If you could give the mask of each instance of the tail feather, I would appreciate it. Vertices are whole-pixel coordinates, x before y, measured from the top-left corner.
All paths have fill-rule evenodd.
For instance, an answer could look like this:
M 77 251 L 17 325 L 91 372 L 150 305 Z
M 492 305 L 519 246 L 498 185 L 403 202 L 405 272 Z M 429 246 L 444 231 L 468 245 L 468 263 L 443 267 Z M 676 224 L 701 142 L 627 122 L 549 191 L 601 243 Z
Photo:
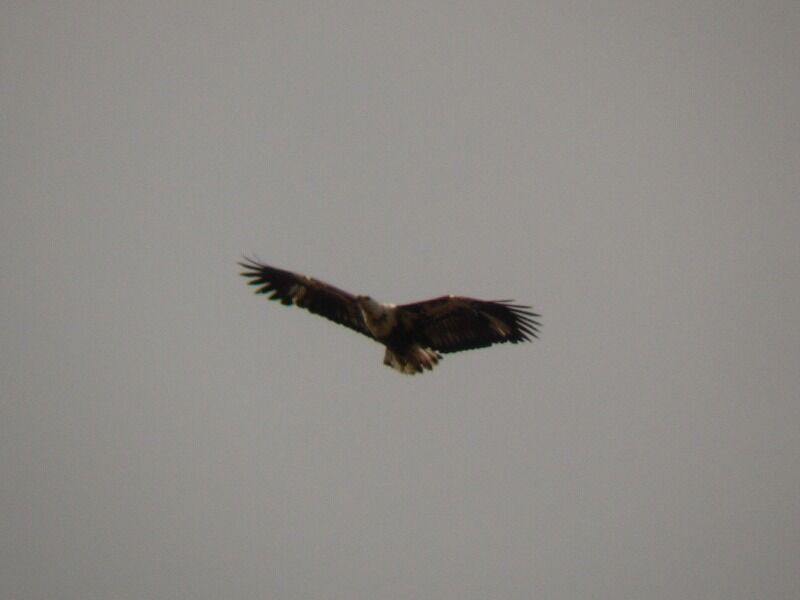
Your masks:
M 435 350 L 415 345 L 403 352 L 398 352 L 387 348 L 384 357 L 384 364 L 402 373 L 412 375 L 417 373 L 421 373 L 425 370 L 432 370 L 442 356 Z

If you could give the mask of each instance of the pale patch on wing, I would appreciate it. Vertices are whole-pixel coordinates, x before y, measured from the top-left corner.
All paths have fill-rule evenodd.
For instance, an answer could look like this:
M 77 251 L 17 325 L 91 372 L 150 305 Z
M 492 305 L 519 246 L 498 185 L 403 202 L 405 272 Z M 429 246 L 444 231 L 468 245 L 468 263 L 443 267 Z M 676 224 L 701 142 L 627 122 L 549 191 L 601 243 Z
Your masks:
M 509 337 L 512 332 L 511 328 L 505 323 L 498 319 L 490 315 L 484 314 L 488 319 L 490 323 L 492 328 L 496 333 L 502 337 Z
M 294 303 L 299 305 L 308 292 L 307 288 L 305 286 L 298 284 L 294 284 L 289 288 L 289 293 Z

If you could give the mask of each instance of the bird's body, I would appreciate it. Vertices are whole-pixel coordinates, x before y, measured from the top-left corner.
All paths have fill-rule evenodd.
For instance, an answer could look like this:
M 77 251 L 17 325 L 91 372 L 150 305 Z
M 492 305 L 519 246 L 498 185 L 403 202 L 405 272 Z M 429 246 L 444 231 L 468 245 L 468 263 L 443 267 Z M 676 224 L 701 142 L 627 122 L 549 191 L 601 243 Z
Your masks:
M 269 294 L 269 299 L 279 301 L 285 305 L 296 305 L 368 336 L 386 347 L 383 363 L 407 375 L 433 369 L 443 354 L 490 346 L 497 343 L 517 343 L 537 337 L 540 325 L 536 319 L 540 316 L 530 311 L 529 307 L 513 304 L 508 300 L 488 301 L 456 296 L 445 296 L 420 302 L 401 305 L 379 303 L 368 296 L 356 296 L 313 278 L 265 265 L 249 259 L 239 264 L 246 270 L 241 275 L 250 279 L 250 284 L 258 286 L 257 293 Z

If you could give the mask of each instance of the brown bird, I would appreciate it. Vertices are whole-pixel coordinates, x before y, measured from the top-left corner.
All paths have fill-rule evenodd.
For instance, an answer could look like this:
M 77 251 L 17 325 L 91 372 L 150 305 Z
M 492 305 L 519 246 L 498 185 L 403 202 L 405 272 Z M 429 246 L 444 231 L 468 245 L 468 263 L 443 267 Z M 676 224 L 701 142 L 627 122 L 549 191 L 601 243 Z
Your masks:
M 245 269 L 240 275 L 250 279 L 249 284 L 257 287 L 256 294 L 269 294 L 269 300 L 277 300 L 286 305 L 295 305 L 345 326 L 371 338 L 385 346 L 384 364 L 402 373 L 413 374 L 433 369 L 443 354 L 487 347 L 495 344 L 509 342 L 515 344 L 537 338 L 540 328 L 539 315 L 531 311 L 531 307 L 515 304 L 510 300 L 489 301 L 449 295 L 419 302 L 399 305 L 379 303 L 367 295 L 354 295 L 314 278 L 269 266 L 248 258 L 238 264 Z

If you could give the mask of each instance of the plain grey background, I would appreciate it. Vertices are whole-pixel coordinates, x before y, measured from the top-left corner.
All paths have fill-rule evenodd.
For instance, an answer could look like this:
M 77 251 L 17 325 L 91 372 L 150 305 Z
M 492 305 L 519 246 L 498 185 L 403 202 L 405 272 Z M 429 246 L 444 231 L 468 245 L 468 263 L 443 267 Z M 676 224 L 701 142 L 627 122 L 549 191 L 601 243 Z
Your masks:
M 0 13 L 2 405 L 0 419 L 0 598 L 9 599 L 428 598 L 791 599 L 800 597 L 800 7 L 798 1 L 572 2 L 42 2 L 4 1 Z M 433 373 L 406 378 L 381 365 L 382 348 L 342 327 L 256 297 L 238 274 L 237 259 L 249 254 L 386 301 L 403 302 L 449 293 L 529 302 L 544 315 L 541 342 L 447 356 Z

